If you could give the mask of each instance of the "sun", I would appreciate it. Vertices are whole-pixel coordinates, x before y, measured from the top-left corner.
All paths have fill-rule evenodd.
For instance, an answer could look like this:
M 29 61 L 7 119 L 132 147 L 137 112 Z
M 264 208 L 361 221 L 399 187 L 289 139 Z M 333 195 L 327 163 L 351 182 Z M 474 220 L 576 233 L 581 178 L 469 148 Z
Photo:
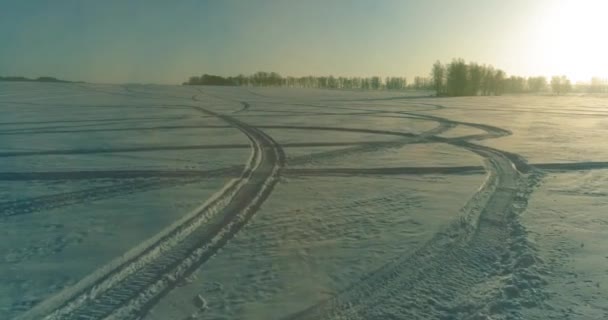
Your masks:
M 606 38 L 608 27 L 608 0 L 563 0 L 559 1 L 550 1 L 543 7 L 542 12 L 534 23 L 531 31 L 533 35 L 530 46 L 534 57 L 533 61 L 537 62 L 544 71 L 553 74 L 565 74 L 575 81 L 588 81 L 592 76 L 608 77 L 608 42 Z

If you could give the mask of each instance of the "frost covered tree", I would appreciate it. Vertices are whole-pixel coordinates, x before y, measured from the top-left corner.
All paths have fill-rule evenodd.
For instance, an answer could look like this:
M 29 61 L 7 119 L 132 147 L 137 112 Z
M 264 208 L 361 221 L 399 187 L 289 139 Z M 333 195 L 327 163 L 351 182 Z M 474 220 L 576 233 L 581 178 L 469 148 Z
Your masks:
M 406 78 L 398 77 L 386 77 L 385 82 L 385 88 L 389 90 L 396 90 L 405 89 L 407 85 L 407 83 Z
M 530 92 L 539 92 L 544 91 L 547 85 L 547 81 L 545 77 L 541 76 L 537 76 L 539 77 L 530 77 L 527 79 L 527 83 L 528 89 Z
M 382 82 L 380 78 L 376 76 L 372 77 L 371 77 L 370 81 L 371 87 L 371 89 L 377 90 L 381 88 Z
M 608 92 L 608 79 L 604 79 L 597 77 L 593 77 L 590 84 L 589 91 L 593 93 L 604 93 Z
M 482 74 L 481 85 L 480 90 L 482 95 L 486 96 L 491 94 L 493 92 L 494 88 L 494 68 L 491 66 L 484 66 L 482 70 Z
M 414 78 L 414 82 L 413 83 L 410 87 L 415 89 L 418 90 L 428 90 L 433 89 L 432 80 L 428 78 L 418 76 Z
M 551 80 L 551 87 L 554 93 L 558 95 L 566 94 L 567 93 L 571 91 L 572 87 L 570 80 L 564 75 L 560 76 L 553 76 Z
M 446 72 L 445 70 L 445 66 L 442 65 L 440 61 L 436 61 L 433 65 L 431 73 L 431 76 L 434 90 L 435 90 L 437 95 L 443 95 L 445 92 L 445 76 Z
M 477 95 L 481 88 L 481 83 L 483 75 L 483 68 L 484 67 L 472 62 L 468 68 L 467 91 L 468 95 Z
M 454 59 L 447 67 L 447 94 L 451 96 L 462 96 L 466 95 L 467 82 L 468 72 L 468 67 L 463 59 Z
M 494 80 L 495 84 L 494 91 L 494 95 L 502 95 L 505 91 L 505 79 L 506 75 L 504 71 L 498 69 L 494 75 Z
M 518 92 L 524 92 L 526 87 L 526 79 L 522 77 L 507 77 L 504 71 L 496 69 L 491 66 L 482 65 L 472 62 L 468 64 L 462 59 L 454 59 L 450 64 L 442 65 L 438 60 L 433 66 L 431 72 L 431 77 L 432 87 L 437 93 L 437 95 L 460 96 L 491 95 L 500 95 L 504 93 Z

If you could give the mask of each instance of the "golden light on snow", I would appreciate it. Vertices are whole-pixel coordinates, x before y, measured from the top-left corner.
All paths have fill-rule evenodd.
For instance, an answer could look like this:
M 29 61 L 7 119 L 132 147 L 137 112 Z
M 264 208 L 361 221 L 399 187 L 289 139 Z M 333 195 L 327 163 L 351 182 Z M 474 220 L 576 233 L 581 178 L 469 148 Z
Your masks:
M 608 28 L 608 0 L 564 0 L 549 2 L 554 5 L 543 6 L 542 11 L 530 29 L 531 34 L 529 46 L 535 59 L 531 59 L 536 65 L 530 67 L 538 73 L 549 74 L 565 74 L 575 81 L 587 81 L 594 76 L 608 77 L 608 43 L 606 39 Z

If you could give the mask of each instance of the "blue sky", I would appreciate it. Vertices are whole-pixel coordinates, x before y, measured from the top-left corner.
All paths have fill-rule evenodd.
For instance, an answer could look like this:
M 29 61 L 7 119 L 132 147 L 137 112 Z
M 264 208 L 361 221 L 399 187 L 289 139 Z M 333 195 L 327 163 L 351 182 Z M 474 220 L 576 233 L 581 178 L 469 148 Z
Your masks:
M 436 60 L 448 61 L 455 57 L 492 64 L 511 73 L 526 75 L 549 72 L 568 73 L 559 61 L 543 66 L 542 51 L 536 40 L 539 21 L 554 19 L 546 15 L 558 0 L 510 0 L 455 0 L 385 1 L 343 0 L 329 1 L 313 0 L 155 1 L 106 0 L 102 1 L 68 1 L 0 0 L 0 75 L 55 76 L 62 78 L 95 82 L 138 82 L 179 83 L 191 75 L 206 73 L 228 75 L 266 70 L 294 76 L 311 74 L 405 76 L 427 75 L 430 65 Z

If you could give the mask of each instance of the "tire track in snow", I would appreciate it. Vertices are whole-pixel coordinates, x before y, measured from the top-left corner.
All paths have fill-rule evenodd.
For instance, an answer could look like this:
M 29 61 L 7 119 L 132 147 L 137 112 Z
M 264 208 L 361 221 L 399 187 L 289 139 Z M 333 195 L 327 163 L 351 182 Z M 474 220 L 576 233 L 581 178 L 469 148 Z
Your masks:
M 72 149 L 39 150 L 35 150 L 4 152 L 0 152 L 0 158 L 15 157 L 39 156 L 50 155 L 69 155 L 119 153 L 133 153 L 140 152 L 163 151 L 198 150 L 238 149 L 250 148 L 248 144 L 207 144 L 205 145 L 162 146 L 123 147 L 112 148 Z M 327 147 L 348 146 L 367 145 L 377 143 L 381 144 L 386 142 L 375 142 L 358 141 L 354 142 L 313 142 L 291 143 L 287 143 L 280 145 L 283 147 L 292 147 L 296 148 L 303 147 Z
M 517 156 L 487 147 L 474 144 L 462 139 L 443 139 L 429 136 L 429 141 L 438 140 L 463 148 L 478 154 L 485 159 L 485 167 L 489 173 L 488 179 L 463 209 L 461 217 L 412 254 L 396 258 L 333 297 L 287 317 L 285 319 L 421 319 L 438 318 L 453 319 L 499 313 L 507 313 L 517 308 L 511 301 L 525 295 L 521 303 L 535 304 L 539 302 L 534 290 L 543 284 L 541 279 L 534 271 L 535 257 L 533 252 L 527 245 L 524 229 L 517 223 L 516 214 L 524 209 L 534 176 L 524 176 L 517 168 L 528 171 L 528 165 Z M 501 129 L 483 125 L 474 125 L 489 133 L 485 138 L 509 134 Z M 469 125 L 429 115 L 430 119 L 463 125 Z
M 425 138 L 440 134 L 451 129 L 454 125 L 446 123 L 440 123 L 437 127 L 419 134 L 420 135 L 414 134 L 411 138 L 409 135 L 400 140 L 381 142 L 371 142 L 358 146 L 335 150 L 330 150 L 297 157 L 292 157 L 288 159 L 288 165 L 293 166 L 305 164 L 315 160 L 328 159 L 350 155 L 376 151 L 384 149 L 397 148 L 410 144 L 421 143 L 425 141 Z M 357 129 L 347 129 L 351 132 L 361 132 Z M 324 130 L 331 130 L 331 127 L 324 127 Z M 293 127 L 295 129 L 302 127 Z
M 157 180 L 139 181 L 111 186 L 94 188 L 77 191 L 0 203 L 0 211 L 6 216 L 26 214 L 77 204 L 107 199 L 117 196 L 199 182 L 203 177 L 234 175 L 239 166 L 204 172 L 159 172 L 156 176 L 184 177 L 184 173 L 195 179 L 161 181 Z M 351 128 L 331 127 L 270 126 L 261 126 L 267 128 L 276 128 L 306 130 L 320 130 L 397 135 L 407 137 L 401 140 L 390 141 L 319 143 L 295 143 L 283 144 L 283 147 L 354 146 L 350 148 L 321 152 L 310 155 L 292 158 L 288 161 L 291 166 L 308 162 L 312 159 L 316 160 L 336 157 L 364 152 L 371 152 L 386 148 L 394 148 L 409 144 L 426 142 L 425 140 L 452 128 L 456 124 L 434 117 L 430 120 L 440 123 L 437 127 L 420 134 L 416 134 L 376 130 Z M 141 152 L 163 150 L 218 149 L 231 148 L 244 148 L 250 146 L 238 144 L 234 145 L 215 145 L 119 148 L 107 149 L 85 149 L 9 152 L 0 154 L 0 156 L 20 156 L 66 154 L 87 154 L 125 152 Z M 38 174 L 32 173 L 25 174 L 13 173 L 0 174 L 0 179 L 14 180 L 39 179 L 81 179 L 85 177 L 98 177 L 102 176 L 114 178 L 149 177 L 154 176 L 156 172 L 140 171 L 134 171 L 98 172 L 50 172 Z M 381 173 L 376 170 L 368 172 L 356 172 L 351 169 L 347 169 L 342 172 L 337 171 L 332 174 L 360 174 Z M 314 172 L 299 172 L 295 170 L 296 174 L 319 174 Z M 394 170 L 383 171 L 395 173 Z M 436 169 L 442 171 L 451 169 Z M 421 173 L 428 172 L 423 169 Z
M 136 179 L 143 178 L 143 180 L 130 181 L 104 186 L 88 188 L 80 190 L 0 202 L 0 217 L 8 217 L 45 211 L 75 205 L 109 199 L 142 192 L 198 183 L 207 178 L 226 177 L 238 177 L 243 168 L 241 165 L 232 167 L 203 171 L 184 170 L 180 171 L 157 171 L 151 170 L 131 171 L 127 170 L 109 171 L 81 171 L 59 172 L 0 172 L 0 181 L 61 180 L 113 179 Z
M 98 201 L 142 192 L 201 182 L 201 178 L 189 178 L 185 179 L 158 180 L 156 179 L 144 181 L 132 181 L 124 183 L 113 184 L 108 186 L 89 188 L 81 190 L 27 198 L 4 202 L 0 202 L 0 217 L 9 217 L 51 210 L 68 206 Z
M 242 104 L 242 108 L 233 112 L 234 113 L 239 113 L 247 111 L 250 107 L 250 103 L 242 101 L 243 102 L 239 102 Z
M 150 178 L 197 178 L 202 179 L 212 177 L 238 177 L 244 166 L 234 166 L 232 167 L 224 168 L 213 170 L 102 170 L 80 171 L 57 171 L 35 172 L 0 172 L 0 181 L 5 181 L 58 180 L 78 180 L 101 179 L 127 179 Z M 94 191 L 99 193 L 99 190 Z
M 368 175 L 413 175 L 436 174 L 457 174 L 461 175 L 472 174 L 482 174 L 485 172 L 483 167 L 479 166 L 461 166 L 457 167 L 397 167 L 375 168 L 315 168 L 307 169 L 293 168 L 284 170 L 284 175 L 303 176 L 345 176 Z
M 394 167 L 350 168 L 346 167 L 340 168 L 291 168 L 283 170 L 283 174 L 289 176 L 342 176 L 365 175 L 414 175 L 437 174 L 454 174 L 458 175 L 481 174 L 485 172 L 484 167 L 480 166 L 437 166 L 433 167 L 427 166 L 419 166 L 415 167 Z M 601 170 L 608 169 L 608 162 L 581 162 L 577 163 L 546 163 L 528 164 L 528 166 L 539 170 L 553 172 L 578 171 Z
M 72 120 L 64 120 L 42 121 L 32 121 L 10 122 L 0 122 L 0 126 L 18 126 L 25 125 L 56 124 L 65 123 L 63 124 L 78 123 L 84 123 L 91 122 L 97 124 L 97 123 L 112 122 L 127 122 L 156 121 L 179 120 L 189 119 L 185 116 L 175 116 L 171 117 L 142 117 L 120 118 L 108 118 L 94 119 Z M 40 129 L 40 127 L 35 127 L 31 129 Z M 20 128 L 14 128 L 17 129 L 22 129 Z
M 529 180 L 520 173 L 529 171 L 529 166 L 517 155 L 470 143 L 468 139 L 484 139 L 509 135 L 508 131 L 490 126 L 453 121 L 436 117 L 411 114 L 419 118 L 439 121 L 447 126 L 464 125 L 483 129 L 488 134 L 471 137 L 447 139 L 429 136 L 426 142 L 443 142 L 467 149 L 484 157 L 490 173 L 489 179 L 465 208 L 462 218 L 411 257 L 397 259 L 363 281 L 364 285 L 357 284 L 334 298 L 293 317 L 307 319 L 334 318 L 362 318 L 375 319 L 402 318 L 407 315 L 413 318 L 458 318 L 472 315 L 481 310 L 496 313 L 514 308 L 508 305 L 509 301 L 494 298 L 503 295 L 511 298 L 530 288 L 538 287 L 541 282 L 535 273 L 529 270 L 534 264 L 534 256 L 526 246 L 525 233 L 514 217 L 518 210 L 524 210 Z M 403 133 L 378 130 L 324 127 L 263 126 L 269 128 L 312 130 L 331 130 L 407 136 Z M 406 308 L 395 313 L 386 302 L 396 297 L 403 297 L 405 291 L 406 299 L 393 304 Z M 494 284 L 486 278 L 494 271 L 494 276 L 506 274 L 511 277 L 506 281 L 491 279 L 498 283 Z M 483 302 L 478 304 L 462 301 L 458 297 L 469 297 L 469 293 Z M 491 296 L 479 294 L 480 287 L 487 287 Z M 533 295 L 525 303 L 536 303 Z M 505 248 L 506 244 L 520 249 Z
M 123 179 L 154 178 L 193 178 L 226 177 L 237 177 L 242 170 L 244 166 L 233 166 L 214 170 L 102 170 L 80 171 L 57 171 L 35 172 L 0 172 L 0 181 L 22 181 L 69 180 L 110 179 L 118 180 Z M 313 175 L 336 174 L 342 175 L 377 174 L 470 174 L 480 174 L 485 172 L 485 168 L 481 166 L 410 166 L 406 167 L 381 167 L 359 168 L 340 167 L 324 168 L 296 168 L 286 169 L 281 172 L 286 175 Z M 608 169 L 608 162 L 576 162 L 572 163 L 536 163 L 528 164 L 529 167 L 544 171 L 560 172 L 569 171 L 583 171 Z M 378 142 L 379 148 L 383 147 L 386 142 Z M 311 154 L 323 156 L 324 152 Z M 344 154 L 347 149 L 339 149 Z
M 141 312 L 154 303 L 155 299 L 160 295 L 174 284 L 177 278 L 168 276 L 166 278 L 160 279 L 154 277 L 151 279 L 157 279 L 157 281 L 148 292 L 152 297 L 144 295 L 141 295 L 135 298 L 124 298 L 125 291 L 117 292 L 118 296 L 114 296 L 105 293 L 115 288 L 116 287 L 100 288 L 103 290 L 96 291 L 92 294 L 86 295 L 81 299 L 85 299 L 84 304 L 88 303 L 87 300 L 98 301 L 97 305 L 99 308 L 97 309 L 93 307 L 88 308 L 84 307 L 84 313 L 79 313 L 70 311 L 57 317 L 63 319 L 63 315 L 68 315 L 67 319 L 73 318 L 77 318 L 80 316 L 93 316 L 91 318 L 105 317 L 100 314 L 108 314 L 108 308 L 112 309 L 111 314 L 111 318 L 126 318 L 135 317 L 141 314 Z M 396 263 L 392 263 L 393 267 L 390 266 L 386 268 L 389 272 L 379 272 L 380 276 L 376 276 L 377 282 L 382 282 L 382 278 L 388 284 L 380 288 L 380 290 L 368 290 L 367 292 L 359 290 L 350 291 L 350 296 L 346 293 L 339 295 L 340 299 L 336 298 L 333 309 L 329 310 L 334 313 L 348 314 L 343 311 L 351 312 L 356 309 L 360 309 L 356 314 L 358 315 L 362 313 L 371 316 L 375 315 L 373 309 L 378 310 L 378 306 L 383 304 L 377 302 L 381 301 L 388 300 L 386 296 L 381 295 L 387 295 L 393 287 L 394 292 L 408 292 L 399 286 L 399 284 L 415 278 L 410 275 L 404 275 L 403 269 L 404 263 L 399 264 L 398 262 Z M 488 162 L 488 168 L 504 168 L 504 163 L 509 163 L 513 171 L 514 169 L 512 159 L 517 157 L 513 155 L 509 156 L 505 153 L 501 153 L 490 148 L 476 149 L 478 146 L 473 145 L 464 140 L 446 139 L 442 139 L 429 137 L 427 142 L 441 142 L 448 143 L 464 147 L 480 154 L 486 158 Z M 467 225 L 473 225 L 465 230 L 474 230 L 472 231 L 462 232 L 462 227 L 463 223 L 458 224 L 454 230 L 449 230 L 435 237 L 446 241 L 438 241 L 437 244 L 439 248 L 445 248 L 444 242 L 451 243 L 462 243 L 466 244 L 472 241 L 455 241 L 461 238 L 471 238 L 470 233 L 476 234 L 477 229 L 481 229 L 481 225 L 484 220 L 479 220 L 479 224 L 475 221 L 476 217 L 472 212 L 476 210 L 472 209 L 469 220 L 466 220 Z M 419 138 L 418 135 L 409 135 L 405 133 L 400 133 L 388 131 L 359 129 L 341 128 L 337 131 L 344 131 L 361 132 L 381 134 L 386 134 L 404 136 L 415 139 Z M 114 301 L 107 300 L 106 303 L 99 303 L 100 300 L 104 298 L 104 294 L 113 299 L 126 299 L 130 302 L 119 304 L 123 306 L 118 310 L 115 308 L 110 306 Z M 499 188 L 497 184 L 491 184 L 498 190 L 506 189 L 506 193 L 496 197 L 499 199 L 505 198 L 504 195 L 511 195 L 515 191 L 519 188 L 515 187 L 503 186 Z M 457 282 L 452 287 L 459 287 L 453 290 L 456 292 L 464 286 L 461 282 L 456 275 Z M 336 128 L 309 127 L 305 129 L 316 130 L 333 130 Z M 446 120 L 444 123 L 446 127 L 461 124 L 454 122 L 450 122 Z M 495 224 L 499 225 L 501 221 L 489 219 L 488 222 L 490 226 Z M 425 263 L 430 262 L 422 258 L 422 267 L 430 267 L 431 265 Z M 441 287 L 441 285 L 445 285 L 448 281 L 441 282 L 441 280 L 438 280 L 442 283 L 435 283 L 432 285 Z M 501 175 L 493 171 L 492 172 L 497 181 Z M 466 268 L 470 266 L 464 262 L 460 263 L 460 267 Z M 489 195 L 485 193 L 485 197 L 492 199 L 492 195 L 497 194 L 497 191 Z M 499 201 L 495 201 L 498 209 L 502 208 L 502 204 L 499 203 Z M 425 291 L 421 296 L 422 298 L 430 296 Z M 171 257 L 163 256 L 166 258 L 175 261 L 175 257 Z M 147 277 L 149 275 L 143 274 L 139 279 Z M 195 263 L 185 267 L 187 269 L 192 267 Z M 496 132 L 489 134 L 488 137 L 494 136 Z M 131 283 L 136 286 L 140 284 L 137 282 Z M 366 300 L 368 302 L 367 306 L 363 307 Z M 431 251 L 431 253 L 437 254 L 438 251 Z M 407 263 L 411 263 L 411 259 L 407 259 Z M 398 277 L 391 276 L 391 274 L 397 274 Z M 476 229 L 474 228 L 476 224 L 480 226 Z M 404 273 L 412 273 L 411 269 L 407 269 L 410 271 Z M 448 249 L 446 256 L 451 253 Z M 124 288 L 129 288 L 129 285 L 121 287 Z M 504 161 L 503 165 L 500 165 L 500 161 Z M 184 270 L 179 268 L 178 273 Z M 151 268 L 152 273 L 157 271 Z M 424 282 L 423 279 L 416 283 Z M 471 277 L 474 279 L 480 279 L 477 277 Z M 473 280 L 469 280 L 468 284 L 470 284 Z M 375 299 L 376 303 L 370 303 Z M 70 308 L 74 305 L 72 304 L 67 307 Z M 418 285 L 418 289 L 420 290 L 421 285 Z M 357 302 L 358 297 L 362 299 Z M 514 178 L 514 182 L 519 180 Z M 465 253 L 469 251 L 463 249 Z M 160 274 L 167 275 L 166 272 Z M 361 295 L 357 296 L 357 291 Z M 222 117 L 220 115 L 214 114 L 219 117 Z M 483 198 L 481 194 L 479 199 Z M 321 314 L 322 317 L 327 314 Z M 76 301 L 77 304 L 82 302 Z M 342 303 L 346 300 L 346 304 Z M 486 137 L 479 137 L 482 138 L 488 138 Z M 234 204 L 235 206 L 240 204 Z M 483 249 L 485 245 L 481 247 Z M 509 175 L 506 176 L 508 179 Z M 488 206 L 485 207 L 487 210 Z M 437 308 L 434 309 L 436 312 Z
M 162 151 L 193 150 L 218 149 L 237 148 L 248 148 L 248 144 L 219 144 L 215 145 L 211 144 L 212 145 L 194 145 L 172 146 L 149 146 L 133 147 L 111 148 L 93 148 L 89 149 L 85 148 L 75 149 L 42 150 L 28 151 L 0 152 L 0 158 L 13 157 L 38 156 L 45 155 L 69 155 L 90 154 L 113 153 L 126 153 L 139 152 Z
M 179 125 L 167 126 L 169 125 L 159 126 L 138 127 L 132 126 L 138 122 L 134 121 L 130 123 L 131 127 L 115 128 L 106 128 L 108 127 L 86 129 L 85 127 L 90 127 L 111 126 L 119 123 L 118 121 L 114 123 L 108 122 L 97 124 L 78 125 L 68 126 L 42 127 L 15 128 L 0 130 L 0 135 L 22 135 L 64 133 L 102 132 L 125 131 L 163 130 L 182 129 L 193 129 L 216 128 L 225 128 L 228 126 L 216 125 L 202 125 L 198 126 L 194 125 Z
M 40 304 L 20 318 L 25 319 L 137 319 L 162 296 L 174 287 L 178 281 L 214 254 L 248 221 L 271 192 L 278 179 L 279 172 L 284 163 L 284 154 L 279 145 L 271 138 L 261 131 L 235 119 L 198 107 L 192 107 L 201 112 L 217 117 L 239 129 L 250 139 L 253 149 L 252 155 L 240 178 L 232 181 L 212 199 L 165 230 L 71 287 Z

